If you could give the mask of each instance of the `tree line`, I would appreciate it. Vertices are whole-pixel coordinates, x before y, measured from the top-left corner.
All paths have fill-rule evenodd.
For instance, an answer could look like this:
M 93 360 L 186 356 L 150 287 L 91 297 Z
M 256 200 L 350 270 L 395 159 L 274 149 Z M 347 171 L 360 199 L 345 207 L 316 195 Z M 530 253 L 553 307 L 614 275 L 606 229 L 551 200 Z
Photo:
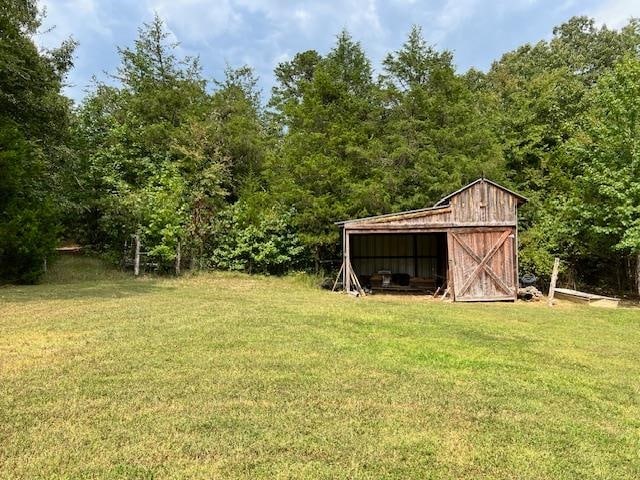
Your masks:
M 203 76 L 199 58 L 180 55 L 160 17 L 142 25 L 135 43 L 119 47 L 120 66 L 106 78 L 95 80 L 89 93 L 77 107 L 61 93 L 67 72 L 72 68 L 74 44 L 71 40 L 52 50 L 37 49 L 33 38 L 41 23 L 36 0 L 10 0 L 0 12 L 0 254 L 0 279 L 12 282 L 35 282 L 42 273 L 43 263 L 62 240 L 78 242 L 117 262 L 122 258 L 124 245 L 133 233 L 139 234 L 149 255 L 159 267 L 174 263 L 179 244 L 185 266 L 280 274 L 293 269 L 317 270 L 339 255 L 337 220 L 424 207 L 482 175 L 515 189 L 531 200 L 521 211 L 521 270 L 548 276 L 555 256 L 563 260 L 565 278 L 576 282 L 621 291 L 638 289 L 640 242 L 640 23 L 634 19 L 618 30 L 598 26 L 591 18 L 575 17 L 553 29 L 551 38 L 507 52 L 486 71 L 457 72 L 452 52 L 427 44 L 418 25 L 412 28 L 404 43 L 385 57 L 377 75 L 360 43 L 342 30 L 329 52 L 303 51 L 274 68 L 275 86 L 265 98 L 251 66 L 228 67 L 221 78 L 212 81 Z

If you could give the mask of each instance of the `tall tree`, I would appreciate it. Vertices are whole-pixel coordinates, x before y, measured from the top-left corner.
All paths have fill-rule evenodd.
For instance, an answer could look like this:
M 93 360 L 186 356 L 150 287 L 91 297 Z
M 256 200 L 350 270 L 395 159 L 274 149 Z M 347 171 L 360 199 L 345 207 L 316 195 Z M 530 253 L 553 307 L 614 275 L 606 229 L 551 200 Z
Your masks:
M 636 55 L 640 46 L 640 29 L 637 21 L 633 20 L 619 31 L 596 26 L 593 20 L 583 17 L 575 17 L 555 28 L 550 41 L 541 41 L 534 45 L 526 45 L 506 54 L 498 61 L 494 63 L 483 84 L 484 89 L 498 98 L 498 131 L 506 164 L 506 176 L 531 200 L 522 217 L 523 243 L 521 266 L 548 275 L 555 255 L 563 256 L 568 266 L 577 268 L 576 260 L 580 248 L 576 229 L 564 222 L 562 208 L 574 188 L 579 169 L 574 156 L 566 154 L 568 145 L 579 131 L 579 125 L 588 108 L 587 96 L 595 83 L 626 55 Z
M 235 69 L 227 66 L 224 79 L 216 82 L 217 90 L 212 94 L 211 107 L 216 113 L 220 122 L 223 152 L 229 163 L 229 181 L 226 186 L 229 194 L 227 201 L 234 201 L 238 199 L 245 188 L 254 189 L 256 182 L 260 182 L 267 141 L 261 102 L 260 92 L 257 87 L 258 80 L 253 71 L 248 65 Z
M 23 282 L 35 282 L 42 272 L 44 262 L 52 253 L 58 238 L 60 205 L 64 203 L 63 176 L 68 128 L 70 101 L 62 95 L 61 91 L 66 74 L 71 67 L 74 42 L 67 41 L 55 50 L 40 50 L 32 40 L 40 25 L 40 15 L 35 1 L 12 0 L 4 2 L 0 13 L 0 279 Z
M 214 113 L 197 58 L 176 56 L 176 43 L 171 41 L 161 19 L 157 16 L 141 28 L 133 47 L 120 48 L 121 64 L 113 78 L 118 82 L 114 87 L 98 81 L 95 91 L 86 99 L 78 113 L 76 128 L 81 154 L 85 158 L 86 176 L 87 222 L 95 226 L 89 240 L 107 251 L 120 252 L 124 241 L 134 232 L 140 232 L 149 251 L 160 260 L 172 261 L 178 242 L 185 240 L 187 231 L 194 232 L 189 223 L 222 202 L 228 182 L 228 162 L 221 146 L 220 116 Z
M 640 59 L 630 56 L 618 63 L 612 71 L 601 76 L 588 98 L 590 105 L 579 132 L 567 147 L 574 159 L 579 173 L 572 198 L 567 206 L 565 219 L 573 220 L 588 255 L 593 258 L 601 258 L 611 252 L 632 256 L 635 264 L 635 286 L 640 295 L 640 181 L 640 81 Z
M 378 170 L 381 184 L 394 196 L 394 208 L 418 208 L 428 205 L 445 194 L 484 174 L 496 179 L 502 177 L 502 155 L 494 131 L 495 124 L 487 114 L 492 106 L 489 97 L 472 86 L 468 79 L 455 73 L 451 52 L 438 52 L 426 43 L 419 27 L 414 27 L 401 49 L 388 55 L 383 62 L 385 94 L 388 107 L 385 122 L 385 148 L 388 154 Z
M 372 78 L 372 68 L 360 44 L 343 30 L 330 52 L 322 60 L 317 54 L 308 52 L 295 58 L 292 63 L 279 66 L 273 104 L 282 122 L 281 129 L 285 134 L 269 161 L 270 186 L 277 199 L 296 210 L 295 223 L 303 239 L 314 255 L 316 262 L 323 256 L 334 255 L 337 235 L 333 222 L 348 216 L 367 214 L 379 210 L 379 191 L 373 189 L 371 171 L 380 151 L 379 141 L 381 106 L 378 90 Z

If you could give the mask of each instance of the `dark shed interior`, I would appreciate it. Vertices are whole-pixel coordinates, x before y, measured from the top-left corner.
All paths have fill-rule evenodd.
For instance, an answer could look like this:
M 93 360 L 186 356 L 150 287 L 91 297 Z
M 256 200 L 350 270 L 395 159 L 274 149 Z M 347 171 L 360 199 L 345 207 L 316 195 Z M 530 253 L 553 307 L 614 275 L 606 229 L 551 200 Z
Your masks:
M 373 290 L 399 290 L 429 293 L 447 284 L 447 256 L 446 233 L 383 233 L 381 234 L 359 234 L 350 236 L 350 249 L 352 266 L 362 285 Z

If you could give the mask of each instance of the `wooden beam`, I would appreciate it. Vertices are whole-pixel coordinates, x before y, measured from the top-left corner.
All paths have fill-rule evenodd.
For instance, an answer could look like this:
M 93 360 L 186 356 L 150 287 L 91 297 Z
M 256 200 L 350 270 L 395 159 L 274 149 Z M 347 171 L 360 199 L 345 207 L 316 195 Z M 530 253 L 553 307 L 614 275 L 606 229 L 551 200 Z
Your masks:
M 484 229 L 489 230 L 502 227 L 515 227 L 514 222 L 466 222 L 462 223 L 450 222 L 445 222 L 441 223 L 409 224 L 391 225 L 387 225 L 383 223 L 361 224 L 350 225 L 349 230 L 353 233 L 360 233 L 364 231 L 373 231 L 377 233 L 392 233 L 400 231 L 404 231 L 407 233 L 427 233 L 430 231 L 445 231 L 452 228 L 459 229 L 463 228 L 476 229 Z
M 350 251 L 350 238 L 346 228 L 344 228 L 343 233 L 343 246 L 344 262 L 345 268 L 343 273 L 344 285 L 344 290 L 348 292 L 351 290 L 351 274 Z
M 413 234 L 413 251 L 414 271 L 414 277 L 418 277 L 418 255 L 417 257 L 418 247 L 417 234 Z
M 356 288 L 357 292 L 362 296 L 366 296 L 366 294 L 360 283 L 358 278 L 352 268 L 351 270 L 351 279 L 353 283 L 353 284 Z
M 514 300 L 517 300 L 519 285 L 519 253 L 518 226 L 516 222 L 514 233 L 514 241 L 513 248 L 515 264 L 514 267 L 514 277 L 515 283 Z M 517 206 L 515 206 L 515 217 L 517 220 Z
M 448 291 L 453 301 L 456 301 L 456 295 L 454 279 L 454 271 L 455 263 L 454 265 L 453 242 L 453 232 L 447 232 L 446 239 L 447 237 L 447 282 L 445 292 L 442 297 L 443 301 Z

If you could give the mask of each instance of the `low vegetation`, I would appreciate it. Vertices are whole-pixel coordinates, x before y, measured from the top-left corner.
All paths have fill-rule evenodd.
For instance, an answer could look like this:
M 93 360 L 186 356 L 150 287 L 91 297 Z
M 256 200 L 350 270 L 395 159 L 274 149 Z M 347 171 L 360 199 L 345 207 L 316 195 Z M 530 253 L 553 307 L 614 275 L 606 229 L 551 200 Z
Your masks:
M 280 278 L 218 272 L 177 278 L 132 278 L 84 258 L 68 258 L 55 264 L 42 285 L 0 288 L 0 478 L 517 478 L 634 479 L 640 476 L 640 315 L 633 309 L 603 310 L 585 307 L 508 304 L 462 305 L 405 297 L 374 296 L 363 300 L 316 289 L 304 275 Z

